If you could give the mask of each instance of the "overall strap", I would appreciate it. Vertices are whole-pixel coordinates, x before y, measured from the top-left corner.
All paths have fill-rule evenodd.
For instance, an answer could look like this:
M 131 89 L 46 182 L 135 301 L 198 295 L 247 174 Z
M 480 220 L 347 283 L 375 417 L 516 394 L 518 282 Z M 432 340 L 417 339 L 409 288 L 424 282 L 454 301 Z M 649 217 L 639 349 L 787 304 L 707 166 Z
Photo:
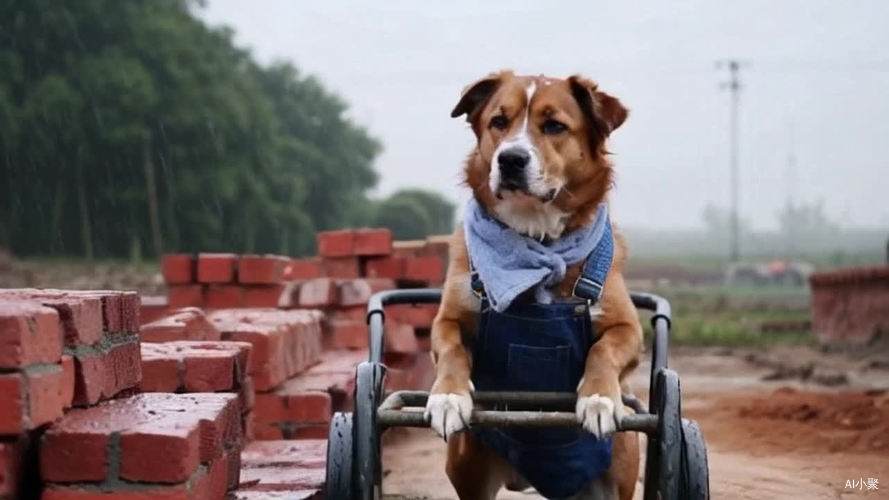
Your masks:
M 470 275 L 471 280 L 470 283 L 472 292 L 480 299 L 484 300 L 486 296 L 483 283 L 476 268 L 472 263 L 471 259 L 469 259 Z
M 613 260 L 614 242 L 610 219 L 606 219 L 605 228 L 600 241 L 587 258 L 583 265 L 581 272 L 576 281 L 573 290 L 573 296 L 587 300 L 593 305 L 600 300 L 603 291 L 605 280 Z

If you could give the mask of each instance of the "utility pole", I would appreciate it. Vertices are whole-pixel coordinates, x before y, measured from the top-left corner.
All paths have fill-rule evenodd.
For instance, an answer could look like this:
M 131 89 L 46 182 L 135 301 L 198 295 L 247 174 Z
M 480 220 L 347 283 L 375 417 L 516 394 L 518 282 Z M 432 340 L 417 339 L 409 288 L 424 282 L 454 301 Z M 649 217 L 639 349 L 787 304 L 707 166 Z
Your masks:
M 742 86 L 739 77 L 739 73 L 742 63 L 735 58 L 717 62 L 717 68 L 728 67 L 730 80 L 721 84 L 720 88 L 726 89 L 730 91 L 731 102 L 729 131 L 730 135 L 730 202 L 731 206 L 730 221 L 730 254 L 731 262 L 736 262 L 740 259 L 739 240 L 739 158 L 739 126 L 738 122 L 739 116 L 739 94 Z

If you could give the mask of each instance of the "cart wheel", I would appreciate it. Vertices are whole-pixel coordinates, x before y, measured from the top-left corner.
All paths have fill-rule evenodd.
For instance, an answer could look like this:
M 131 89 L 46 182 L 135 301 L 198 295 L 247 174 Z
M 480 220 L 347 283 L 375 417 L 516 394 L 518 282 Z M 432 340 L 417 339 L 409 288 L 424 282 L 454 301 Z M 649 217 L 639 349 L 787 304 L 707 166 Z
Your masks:
M 325 499 L 330 500 L 348 499 L 353 498 L 353 466 L 354 460 L 353 437 L 353 414 L 336 412 L 331 422 L 328 441 L 326 468 Z
M 682 475 L 681 498 L 695 500 L 709 500 L 709 476 L 706 445 L 699 427 L 695 421 L 682 419 L 682 465 L 683 471 Z
M 377 426 L 377 409 L 382 397 L 383 380 L 385 375 L 385 367 L 379 363 L 363 362 L 358 367 L 357 371 L 355 395 L 355 465 L 356 494 L 353 498 L 364 500 L 373 500 L 381 497 L 382 473 L 379 430 Z
M 681 474 L 681 451 L 682 443 L 680 394 L 678 374 L 669 369 L 660 369 L 656 375 L 657 413 L 659 418 L 657 439 L 649 439 L 648 456 L 646 466 L 646 484 L 645 499 L 658 498 L 664 500 L 676 500 L 681 498 L 679 489 Z

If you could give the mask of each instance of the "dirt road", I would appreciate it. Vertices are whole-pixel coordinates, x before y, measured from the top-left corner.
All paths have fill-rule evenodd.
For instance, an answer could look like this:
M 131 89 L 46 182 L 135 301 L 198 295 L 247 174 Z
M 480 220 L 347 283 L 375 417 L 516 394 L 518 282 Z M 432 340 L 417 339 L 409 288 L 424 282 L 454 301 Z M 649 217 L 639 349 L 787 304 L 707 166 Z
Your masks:
M 671 353 L 671 366 L 681 375 L 684 415 L 700 421 L 709 449 L 711 492 L 714 499 L 814 499 L 889 498 L 889 392 L 889 372 L 884 367 L 839 355 L 828 355 L 807 347 L 780 347 L 767 352 L 719 349 L 679 349 Z M 389 495 L 415 499 L 450 499 L 456 497 L 444 474 L 444 444 L 428 430 L 407 431 L 384 450 L 384 491 Z M 858 480 L 877 477 L 883 489 L 873 491 L 845 489 L 846 480 Z M 646 387 L 648 367 L 643 365 L 636 373 L 633 387 Z M 497 498 L 512 499 L 540 498 L 532 492 L 503 493 Z

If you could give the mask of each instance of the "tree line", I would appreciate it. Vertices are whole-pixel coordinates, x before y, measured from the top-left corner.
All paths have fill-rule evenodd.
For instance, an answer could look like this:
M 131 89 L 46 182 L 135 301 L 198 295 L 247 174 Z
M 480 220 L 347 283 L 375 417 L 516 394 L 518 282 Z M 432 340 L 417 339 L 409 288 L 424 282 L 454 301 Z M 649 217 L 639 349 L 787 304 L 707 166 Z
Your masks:
M 373 165 L 382 144 L 346 117 L 347 103 L 289 63 L 260 66 L 248 52 L 233 45 L 231 29 L 206 27 L 191 11 L 199 5 L 186 0 L 79 0 L 73 3 L 44 0 L 7 0 L 0 3 L 0 243 L 18 255 L 153 256 L 165 251 L 206 251 L 273 252 L 298 255 L 313 251 L 315 231 L 352 225 L 388 225 L 401 238 L 451 230 L 454 206 L 436 193 L 408 189 L 383 200 L 370 200 L 366 194 L 379 180 Z

